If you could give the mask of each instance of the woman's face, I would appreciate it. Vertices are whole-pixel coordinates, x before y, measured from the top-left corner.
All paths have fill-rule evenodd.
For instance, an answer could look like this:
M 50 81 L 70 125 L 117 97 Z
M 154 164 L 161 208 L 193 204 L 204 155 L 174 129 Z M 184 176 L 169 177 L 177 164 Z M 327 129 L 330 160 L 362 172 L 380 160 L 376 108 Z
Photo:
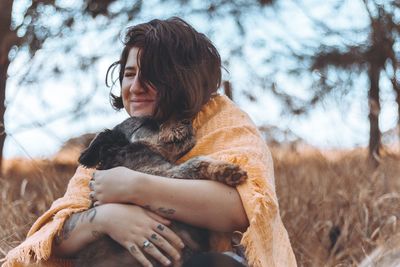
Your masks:
M 157 90 L 149 85 L 147 89 L 143 88 L 139 81 L 138 76 L 139 70 L 137 62 L 137 58 L 139 49 L 134 46 L 130 51 L 128 55 L 127 61 L 125 66 L 123 78 L 122 83 L 122 98 L 124 107 L 128 114 L 135 117 L 148 116 L 153 115 L 157 94 Z

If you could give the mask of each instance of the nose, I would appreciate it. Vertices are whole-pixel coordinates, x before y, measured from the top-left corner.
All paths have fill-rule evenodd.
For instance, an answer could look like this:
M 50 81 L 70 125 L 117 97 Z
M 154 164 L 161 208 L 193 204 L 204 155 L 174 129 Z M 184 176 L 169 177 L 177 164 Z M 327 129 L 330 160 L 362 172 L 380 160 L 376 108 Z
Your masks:
M 130 93 L 137 94 L 139 94 L 144 92 L 144 88 L 143 88 L 139 79 L 139 77 L 140 76 L 136 75 L 133 80 L 129 88 Z

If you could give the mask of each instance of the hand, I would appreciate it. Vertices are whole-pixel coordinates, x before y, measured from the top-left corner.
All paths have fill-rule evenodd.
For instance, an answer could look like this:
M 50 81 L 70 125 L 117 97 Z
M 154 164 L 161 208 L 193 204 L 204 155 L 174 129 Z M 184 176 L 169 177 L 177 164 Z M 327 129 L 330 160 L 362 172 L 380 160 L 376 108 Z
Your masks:
M 184 245 L 181 239 L 165 225 L 171 224 L 169 220 L 163 218 L 152 212 L 131 204 L 118 204 L 110 203 L 98 207 L 99 211 L 98 219 L 100 227 L 100 232 L 107 234 L 113 239 L 124 247 L 144 266 L 153 266 L 145 255 L 148 254 L 165 266 L 172 264 L 164 254 L 171 256 L 175 261 L 179 261 L 181 256 L 178 250 L 182 249 Z
M 93 201 L 95 206 L 107 203 L 132 203 L 131 199 L 134 194 L 136 186 L 140 180 L 140 177 L 146 175 L 142 173 L 131 170 L 125 167 L 116 167 L 111 169 L 105 170 L 97 170 L 93 173 L 93 177 L 89 184 L 90 190 L 91 188 L 90 196 Z

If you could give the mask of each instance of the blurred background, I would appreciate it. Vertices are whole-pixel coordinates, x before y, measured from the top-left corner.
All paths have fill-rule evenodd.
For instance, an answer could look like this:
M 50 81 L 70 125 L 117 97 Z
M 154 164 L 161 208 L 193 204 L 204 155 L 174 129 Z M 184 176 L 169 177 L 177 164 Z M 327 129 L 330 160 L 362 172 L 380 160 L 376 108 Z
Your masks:
M 121 38 L 126 27 L 157 18 L 180 16 L 212 40 L 220 52 L 224 67 L 221 94 L 226 94 L 251 116 L 270 146 L 274 162 L 275 179 L 281 217 L 288 232 L 299 267 L 330 266 L 400 266 L 400 145 L 399 140 L 400 88 L 399 84 L 400 36 L 400 0 L 394 0 L 149 0 L 145 1 L 109 0 L 0 0 L 0 104 L 0 151 L 4 157 L 0 186 L 0 259 L 23 240 L 32 223 L 58 198 L 64 194 L 68 182 L 77 167 L 77 157 L 90 138 L 88 134 L 115 126 L 127 116 L 124 111 L 117 112 L 112 109 L 108 97 L 110 90 L 104 83 L 107 67 L 117 60 L 122 48 Z M 116 94 L 120 89 L 116 85 L 112 90 Z
M 0 120 L 3 125 L 0 138 L 0 148 L 5 158 L 20 157 L 47 157 L 54 154 L 68 138 L 111 127 L 126 117 L 125 111 L 117 112 L 110 107 L 108 95 L 110 90 L 104 83 L 107 67 L 118 59 L 122 48 L 121 37 L 126 27 L 153 19 L 180 16 L 209 37 L 220 51 L 224 67 L 222 93 L 226 93 L 252 117 L 269 142 L 284 143 L 305 143 L 322 149 L 368 147 L 371 156 L 379 157 L 382 144 L 398 150 L 400 100 L 399 73 L 400 43 L 400 0 L 256 0 L 252 1 L 240 0 L 150 0 L 146 1 L 108 0 L 1 0 L 0 5 L 0 101 L 5 105 L 0 107 Z M 112 91 L 120 91 L 117 85 Z

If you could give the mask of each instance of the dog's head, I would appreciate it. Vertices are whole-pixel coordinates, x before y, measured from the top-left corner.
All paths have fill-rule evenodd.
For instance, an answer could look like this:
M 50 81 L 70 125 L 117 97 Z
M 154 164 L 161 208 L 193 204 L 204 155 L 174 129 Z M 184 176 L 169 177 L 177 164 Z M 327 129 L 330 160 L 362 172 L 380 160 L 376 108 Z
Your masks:
M 95 167 L 102 163 L 106 158 L 111 157 L 113 153 L 121 147 L 129 143 L 129 142 L 121 132 L 113 130 L 108 130 L 108 129 L 98 134 L 95 138 L 94 138 L 90 144 L 81 154 L 78 160 L 79 163 L 87 167 Z

